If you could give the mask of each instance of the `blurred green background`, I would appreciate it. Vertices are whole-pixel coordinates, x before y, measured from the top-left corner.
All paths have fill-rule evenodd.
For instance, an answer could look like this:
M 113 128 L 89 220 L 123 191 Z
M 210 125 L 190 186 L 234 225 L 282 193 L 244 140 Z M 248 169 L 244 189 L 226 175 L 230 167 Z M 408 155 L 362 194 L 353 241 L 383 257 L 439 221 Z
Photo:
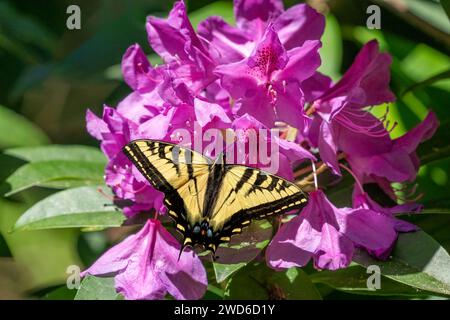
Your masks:
M 159 61 L 147 44 L 144 19 L 148 15 L 166 16 L 172 5 L 172 1 L 138 0 L 134 1 L 116 0 L 71 0 L 23 1 L 1 0 L 0 8 L 0 151 L 10 148 L 52 143 L 59 144 L 79 144 L 97 146 L 97 142 L 86 133 L 84 118 L 87 107 L 100 115 L 103 103 L 113 106 L 131 91 L 122 81 L 119 62 L 128 46 L 137 42 L 145 49 L 154 64 Z M 415 0 L 400 0 L 386 1 L 315 0 L 307 2 L 328 16 L 323 42 L 321 70 L 337 80 L 349 66 L 362 45 L 373 38 L 378 38 L 382 49 L 391 53 L 393 57 L 391 86 L 399 100 L 390 107 L 390 119 L 400 122 L 391 135 L 397 137 L 418 123 L 430 108 L 436 112 L 442 124 L 437 139 L 421 148 L 429 149 L 438 144 L 447 154 L 449 146 L 450 57 L 450 23 L 448 17 L 450 6 L 448 1 Z M 72 298 L 76 292 L 65 288 L 67 265 L 88 265 L 107 247 L 125 234 L 125 229 L 83 233 L 75 229 L 50 230 L 10 233 L 11 227 L 25 209 L 55 191 L 48 188 L 33 188 L 8 198 L 0 198 L 0 298 L 41 298 L 55 299 Z M 417 194 L 423 193 L 422 202 L 432 208 L 449 207 L 449 191 L 450 158 L 441 156 L 424 160 L 428 163 L 420 170 Z M 223 15 L 227 21 L 233 22 L 232 1 L 188 0 L 188 7 L 194 26 L 208 15 Z M 409 217 L 442 244 L 446 249 L 450 250 L 450 214 L 429 214 L 419 217 Z M 66 8 L 75 3 L 81 8 L 81 30 L 68 30 L 66 26 Z M 377 3 L 381 8 L 381 30 L 370 30 L 366 28 L 367 6 Z M 321 292 L 323 297 L 337 298 L 360 297 L 341 288 L 333 289 L 324 283 Z M 8 166 L 7 157 L 1 154 L 0 182 L 14 169 Z M 299 2 L 290 0 L 285 2 L 286 8 Z M 385 108 L 381 107 L 373 112 L 383 114 Z

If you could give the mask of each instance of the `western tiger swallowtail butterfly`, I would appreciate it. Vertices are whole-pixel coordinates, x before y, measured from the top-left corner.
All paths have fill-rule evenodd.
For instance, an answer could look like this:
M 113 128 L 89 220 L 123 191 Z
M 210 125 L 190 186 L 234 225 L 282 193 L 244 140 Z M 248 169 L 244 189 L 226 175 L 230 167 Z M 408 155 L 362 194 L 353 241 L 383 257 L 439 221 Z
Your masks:
M 218 246 L 231 240 L 232 235 L 238 234 L 251 223 L 252 219 L 260 219 L 304 207 L 307 201 L 307 197 L 298 186 L 284 179 L 255 168 L 240 165 L 226 164 L 223 155 L 215 161 L 197 152 L 169 143 L 153 140 L 134 140 L 124 147 L 123 151 L 132 162 L 153 187 L 165 194 L 164 203 L 170 216 L 174 219 L 176 229 L 183 234 L 182 250 L 187 246 L 203 245 L 206 249 L 212 251 L 213 257 Z

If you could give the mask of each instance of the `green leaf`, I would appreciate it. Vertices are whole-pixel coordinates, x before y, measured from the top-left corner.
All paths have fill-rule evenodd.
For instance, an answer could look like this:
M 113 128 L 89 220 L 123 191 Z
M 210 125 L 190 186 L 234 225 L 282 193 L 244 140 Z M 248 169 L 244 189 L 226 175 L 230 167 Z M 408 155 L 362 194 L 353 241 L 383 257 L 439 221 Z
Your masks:
M 13 148 L 7 149 L 2 153 L 30 162 L 35 162 L 55 160 L 87 161 L 106 163 L 106 159 L 103 153 L 97 148 L 88 146 L 74 145 L 45 145 L 47 146 Z
M 282 272 L 278 272 L 272 271 L 272 275 L 269 279 L 269 283 L 272 287 L 272 291 L 274 289 L 279 290 L 280 288 L 285 295 L 283 298 L 290 300 L 321 300 L 322 298 L 319 292 L 312 282 L 308 275 L 302 270 L 298 268 L 291 268 L 287 270 Z
M 242 263 L 231 264 L 227 264 L 215 263 L 213 264 L 216 280 L 219 283 L 224 281 L 225 280 L 234 273 L 240 269 L 246 266 L 247 262 L 240 262 Z
M 211 16 L 221 16 L 224 20 L 230 24 L 234 24 L 233 6 L 231 2 L 223 1 L 216 1 L 212 3 L 205 6 L 200 9 L 194 11 L 189 14 L 189 19 L 194 28 L 196 29 L 199 23 L 207 18 Z
M 33 146 L 48 143 L 49 141 L 48 137 L 41 130 L 28 120 L 22 116 L 0 105 L 0 148 L 20 146 Z
M 116 292 L 114 285 L 114 277 L 102 277 L 86 276 L 81 283 L 74 300 L 117 300 L 122 299 L 122 296 Z
M 421 290 L 417 289 L 410 286 L 399 283 L 386 277 L 382 276 L 380 282 L 380 289 L 369 289 L 367 285 L 367 280 L 370 275 L 366 271 L 363 267 L 356 265 L 352 265 L 346 268 L 334 271 L 321 271 L 310 275 L 310 278 L 313 283 L 320 283 L 325 284 L 335 289 L 350 293 L 366 295 L 387 296 L 424 296 L 429 294 Z
M 17 169 L 13 174 L 6 179 L 4 184 L 0 188 L 0 193 L 6 196 L 10 196 L 26 189 L 36 186 L 56 188 L 66 188 L 84 185 L 98 185 L 103 183 L 104 162 L 68 161 L 58 161 L 47 161 L 31 163 L 26 164 Z
M 320 50 L 320 54 L 322 62 L 321 66 L 318 70 L 323 73 L 331 77 L 335 82 L 340 76 L 340 70 L 342 62 L 342 54 L 343 50 L 342 45 L 342 40 L 340 26 L 336 18 L 333 15 L 329 14 L 326 17 L 326 25 L 324 34 L 321 39 L 323 44 L 322 48 Z
M 121 212 L 114 210 L 115 206 L 103 194 L 111 194 L 108 188 L 104 187 L 101 194 L 98 187 L 88 186 L 90 187 L 81 187 L 67 190 L 56 193 L 40 201 L 30 208 L 19 218 L 14 227 L 14 230 L 29 230 L 59 228 L 79 227 L 88 228 L 97 228 L 116 227 L 121 225 L 125 218 Z
M 450 140 L 450 120 L 440 124 L 438 129 L 432 138 L 419 145 L 417 151 L 421 161 L 422 165 L 438 160 L 445 158 L 450 157 L 450 144 L 448 143 Z
M 225 289 L 224 296 L 225 299 L 248 300 L 267 300 L 269 297 L 268 289 L 266 284 L 263 279 L 265 270 L 264 266 L 260 263 L 261 264 L 250 264 L 248 265 L 237 273 L 229 280 Z
M 450 257 L 443 247 L 438 244 L 435 240 L 423 231 L 416 231 L 418 232 L 400 234 L 395 248 L 389 260 L 384 262 L 374 259 L 365 252 L 359 249 L 356 253 L 353 260 L 357 263 L 363 266 L 376 265 L 380 267 L 382 275 L 399 282 L 419 289 L 444 295 L 450 295 L 450 264 Z
M 450 0 L 440 0 L 441 5 L 443 8 L 448 18 L 450 19 Z
M 41 299 L 46 300 L 73 300 L 75 297 L 77 291 L 74 289 L 70 289 L 66 286 L 68 285 L 64 285 L 51 291 L 45 294 L 41 297 Z
M 427 205 L 426 208 L 420 211 L 422 212 L 419 213 L 424 214 L 450 214 L 450 208 L 429 208 Z
M 410 12 L 424 20 L 431 25 L 447 33 L 450 33 L 450 24 L 447 16 L 444 10 L 439 4 L 432 1 L 414 0 L 405 0 L 408 6 Z
M 436 82 L 447 79 L 450 79 L 450 70 L 446 70 L 419 82 L 416 83 L 408 87 L 402 94 L 403 95 L 404 95 L 409 92 L 424 88 L 433 84 Z
M 213 264 L 215 274 L 217 282 L 222 282 L 238 270 L 245 266 L 249 262 L 253 260 L 260 253 L 262 249 L 266 247 L 272 234 L 272 225 L 266 220 L 262 220 L 258 221 L 253 221 L 252 224 L 239 235 L 234 235 L 230 243 L 220 246 L 217 252 L 218 259 Z
M 19 232 L 11 233 L 10 231 L 21 214 L 27 209 L 27 205 L 0 199 L 0 232 L 5 240 L 17 265 L 17 269 L 20 270 L 27 281 L 25 283 L 25 290 L 32 290 L 56 285 L 65 284 L 67 277 L 66 271 L 68 266 L 73 265 L 77 265 L 81 266 L 81 262 L 78 256 L 76 248 L 77 247 L 78 231 L 73 229 L 59 230 L 54 230 Z
M 202 299 L 205 300 L 222 300 L 224 294 L 223 289 L 221 289 L 213 285 L 209 284 L 208 285 L 207 290 L 205 294 Z
M 295 300 L 302 299 L 313 300 L 322 299 L 318 291 L 307 275 L 303 270 L 296 268 L 292 268 L 281 272 L 272 270 L 263 263 L 256 263 L 248 265 L 233 276 L 227 284 L 224 295 L 225 299 L 263 300 L 272 299 L 290 299 Z
M 5 174 L 0 174 L 0 182 L 7 178 L 6 182 L 1 185 L 0 190 L 0 194 L 5 194 L 8 196 L 33 186 L 39 186 L 53 188 L 64 188 L 81 186 L 86 185 L 101 184 L 103 181 L 104 166 L 106 165 L 106 158 L 97 148 L 78 145 L 49 145 L 47 146 L 29 147 L 11 148 L 4 151 L 0 156 L 0 165 L 6 166 L 6 170 Z M 24 160 L 30 163 L 24 164 Z
M 445 54 L 423 43 L 417 44 L 400 63 L 402 69 L 407 76 L 417 82 L 421 82 L 438 74 L 448 71 L 450 67 L 450 58 Z M 449 81 L 443 81 L 441 84 L 442 88 L 448 89 L 450 85 Z M 426 68 L 418 68 L 417 65 L 426 65 Z

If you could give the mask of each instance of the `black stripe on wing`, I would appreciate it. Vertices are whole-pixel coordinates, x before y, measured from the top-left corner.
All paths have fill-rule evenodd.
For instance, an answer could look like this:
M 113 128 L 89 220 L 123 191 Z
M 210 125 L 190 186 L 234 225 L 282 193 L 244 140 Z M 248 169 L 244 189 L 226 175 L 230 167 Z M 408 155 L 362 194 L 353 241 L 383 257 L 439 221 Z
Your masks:
M 122 149 L 124 153 L 136 167 L 141 173 L 152 185 L 156 189 L 160 191 L 165 193 L 169 193 L 174 192 L 174 188 L 167 181 L 164 177 L 162 173 L 155 167 L 144 153 L 143 153 L 138 145 L 134 143 L 130 143 Z M 149 150 L 153 155 L 160 152 L 157 147 L 155 149 L 154 142 L 148 142 Z M 163 158 L 165 158 L 165 153 L 163 157 L 159 153 L 158 157 Z
M 185 242 L 186 239 L 186 234 L 189 230 L 189 225 L 188 223 L 187 214 L 183 200 L 172 186 L 164 177 L 161 172 L 157 169 L 155 167 L 136 144 L 131 143 L 124 147 L 123 151 L 125 154 L 141 173 L 151 184 L 156 189 L 164 193 L 165 194 L 164 203 L 168 211 L 169 216 L 173 218 L 175 222 L 175 226 L 178 231 L 182 233 Z M 148 144 L 153 155 L 157 152 L 160 158 L 165 158 L 164 147 L 160 145 L 157 149 L 153 142 L 149 141 Z

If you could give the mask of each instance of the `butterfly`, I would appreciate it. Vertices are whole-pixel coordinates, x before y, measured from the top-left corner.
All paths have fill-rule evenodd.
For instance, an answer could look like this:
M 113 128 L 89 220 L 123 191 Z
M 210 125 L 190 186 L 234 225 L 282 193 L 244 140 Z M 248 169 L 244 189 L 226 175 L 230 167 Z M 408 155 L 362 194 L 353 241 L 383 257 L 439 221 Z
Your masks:
M 298 186 L 282 178 L 248 166 L 227 164 L 222 153 L 215 161 L 199 153 L 175 144 L 153 140 L 135 140 L 126 145 L 122 150 L 125 154 L 153 187 L 164 193 L 164 204 L 170 217 L 175 221 L 175 227 L 183 236 L 181 253 L 185 247 L 199 245 L 212 252 L 213 258 L 219 245 L 230 241 L 233 235 L 240 234 L 245 227 L 249 226 L 253 219 L 261 219 L 277 214 L 282 214 L 295 209 L 302 209 L 307 204 L 307 196 Z

